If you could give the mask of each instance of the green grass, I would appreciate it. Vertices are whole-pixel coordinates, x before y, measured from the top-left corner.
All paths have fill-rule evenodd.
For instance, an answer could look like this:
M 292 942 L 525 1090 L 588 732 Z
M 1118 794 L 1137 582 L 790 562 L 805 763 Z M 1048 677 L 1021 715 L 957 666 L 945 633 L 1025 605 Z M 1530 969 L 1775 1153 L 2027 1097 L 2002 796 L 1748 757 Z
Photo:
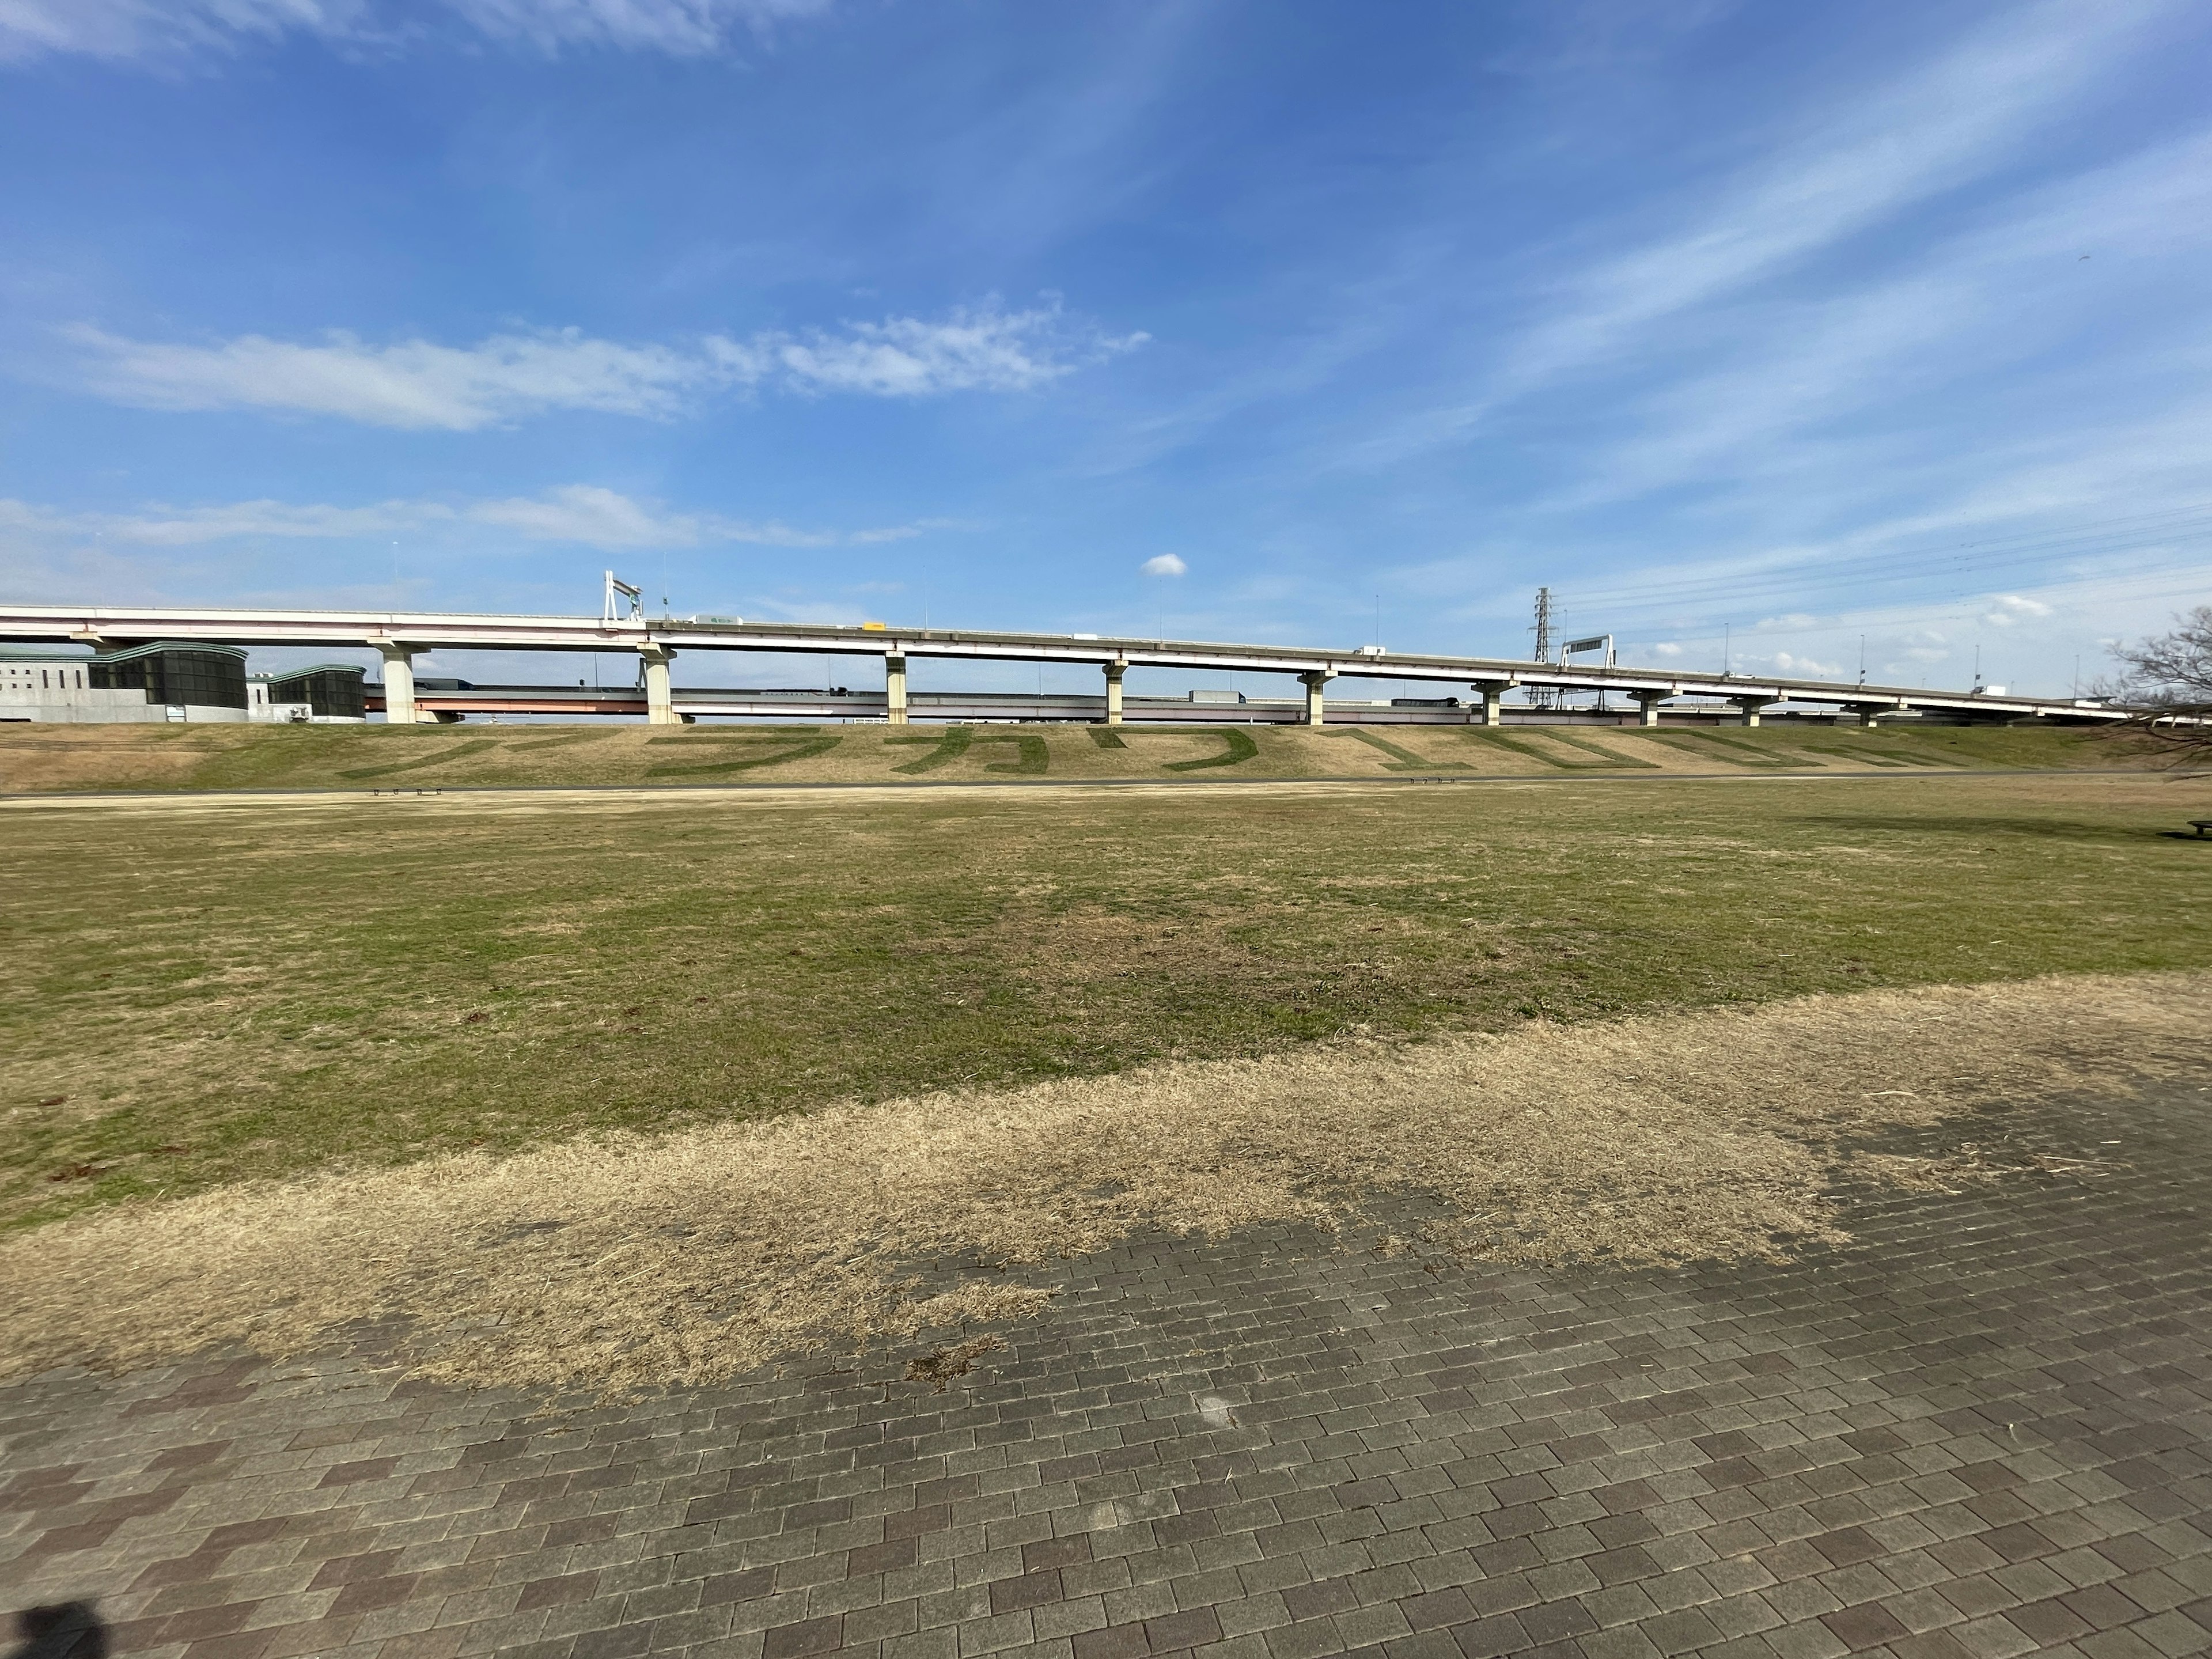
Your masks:
M 1911 777 L 1308 788 L 1130 795 L 1121 792 L 604 799 L 538 808 L 526 798 L 228 807 L 15 808 L 0 856 L 13 990 L 0 1012 L 0 1221 L 20 1225 L 90 1204 L 361 1158 L 386 1161 L 473 1144 L 507 1148 L 599 1127 L 642 1129 L 955 1085 L 996 1085 L 1176 1057 L 1249 1054 L 1358 1031 L 1407 1035 L 1937 981 L 2212 964 L 2212 846 L 2170 834 L 2212 806 L 2205 780 Z M 975 747 L 1019 771 L 1020 741 Z

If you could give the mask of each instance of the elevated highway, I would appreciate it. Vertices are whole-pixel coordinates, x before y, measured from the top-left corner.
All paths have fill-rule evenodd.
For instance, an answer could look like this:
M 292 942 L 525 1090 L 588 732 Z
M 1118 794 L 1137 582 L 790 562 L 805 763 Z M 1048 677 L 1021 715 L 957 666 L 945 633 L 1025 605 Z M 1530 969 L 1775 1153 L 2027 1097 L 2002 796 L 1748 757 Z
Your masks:
M 1336 678 L 1425 682 L 1476 692 L 1474 720 L 1498 725 L 1510 690 L 1612 693 L 1638 706 L 1644 724 L 1657 724 L 1661 705 L 1685 696 L 1722 699 L 1747 724 L 1758 725 L 1761 709 L 1783 702 L 1830 707 L 1869 724 L 1898 713 L 1946 714 L 1984 720 L 2118 720 L 2119 714 L 2067 701 L 1808 679 L 1385 652 L 1377 647 L 1306 647 L 1083 635 L 755 623 L 715 617 L 641 618 L 448 613 L 0 605 L 0 641 L 49 645 L 78 643 L 105 650 L 165 640 L 249 646 L 370 647 L 383 656 L 387 719 L 411 721 L 422 709 L 414 685 L 413 658 L 435 649 L 635 653 L 644 665 L 643 708 L 653 723 L 678 724 L 688 714 L 745 711 L 677 703 L 670 666 L 679 653 L 728 652 L 873 658 L 883 660 L 886 688 L 873 714 L 902 725 L 919 707 L 908 693 L 908 664 L 915 659 L 1086 665 L 1101 670 L 1103 698 L 1085 717 L 1120 724 L 1128 714 L 1122 679 L 1132 666 L 1282 674 L 1300 683 L 1304 723 L 1325 721 L 1324 688 Z M 1198 718 L 1239 717 L 1218 708 Z
M 453 720 L 471 714 L 647 715 L 650 709 L 645 689 L 467 684 L 417 679 L 414 693 L 417 714 Z M 887 693 L 861 690 L 689 688 L 678 685 L 671 695 L 679 720 L 704 717 L 837 721 L 887 720 Z M 1069 693 L 908 692 L 908 720 L 951 723 L 1024 721 L 1100 724 L 1108 717 L 1104 696 Z M 1233 693 L 1219 698 L 1127 696 L 1123 702 L 1124 720 L 1147 724 L 1298 724 L 1307 719 L 1304 697 L 1239 696 Z M 1327 699 L 1326 720 L 1337 724 L 1467 724 L 1481 718 L 1481 705 L 1449 696 L 1432 698 Z M 370 713 L 386 708 L 381 686 L 366 687 Z

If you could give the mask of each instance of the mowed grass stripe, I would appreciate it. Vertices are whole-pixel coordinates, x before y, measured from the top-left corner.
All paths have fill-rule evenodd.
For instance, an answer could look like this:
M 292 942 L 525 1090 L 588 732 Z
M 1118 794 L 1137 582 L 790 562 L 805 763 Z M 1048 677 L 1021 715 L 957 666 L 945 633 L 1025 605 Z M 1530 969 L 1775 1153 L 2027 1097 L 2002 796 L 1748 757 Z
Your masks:
M 842 726 L 703 725 L 676 732 L 636 725 L 586 729 L 477 724 L 446 727 L 181 726 L 0 727 L 0 793 L 343 787 L 396 779 L 419 787 L 683 786 L 715 770 L 765 783 L 977 781 L 1009 775 L 1066 781 L 1157 779 L 1182 775 L 1270 780 L 1485 773 L 1530 775 L 1803 768 L 1811 754 L 1825 767 L 1878 770 L 1918 767 L 2128 769 L 2147 763 L 2126 744 L 2085 730 L 1990 727 L 1870 732 L 1781 726 L 1723 733 L 1696 728 L 1425 726 Z

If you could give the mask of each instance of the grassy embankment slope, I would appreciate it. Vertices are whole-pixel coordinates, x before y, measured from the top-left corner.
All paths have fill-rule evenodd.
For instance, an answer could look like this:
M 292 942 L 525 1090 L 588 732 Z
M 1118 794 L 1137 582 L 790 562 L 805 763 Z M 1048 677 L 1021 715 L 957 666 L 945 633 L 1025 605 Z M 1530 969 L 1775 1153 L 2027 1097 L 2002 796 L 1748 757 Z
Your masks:
M 1113 1072 L 1157 1060 L 1257 1054 L 1351 1035 L 1409 1036 L 1776 1000 L 1818 991 L 2212 965 L 2212 846 L 2174 837 L 2181 820 L 2212 811 L 2212 782 L 2139 777 L 1748 779 L 1650 790 L 1548 775 L 1553 783 L 1403 791 L 1351 783 L 1226 791 L 325 798 L 233 805 L 174 797 L 101 805 L 23 802 L 6 809 L 7 955 L 16 981 L 0 1012 L 0 1224 L 21 1224 L 112 1200 L 364 1160 L 547 1143 L 586 1130 L 746 1120 L 843 1100 Z M 353 755 L 473 741 L 467 732 L 354 734 Z M 1080 730 L 1051 739 L 1076 755 L 1099 754 Z M 1425 752 L 1468 739 L 1421 732 Z
M 1679 728 L 1398 726 L 1160 728 L 1068 726 L 949 727 L 702 726 L 673 731 L 634 726 L 192 726 L 0 727 L 0 793 L 332 788 L 353 790 L 568 785 L 675 787 L 832 782 L 915 783 L 1109 779 L 1204 780 L 1683 773 L 2136 766 L 2141 760 L 2093 732 L 2060 728 L 1912 728 L 1905 723 L 1869 732 L 1853 727 Z

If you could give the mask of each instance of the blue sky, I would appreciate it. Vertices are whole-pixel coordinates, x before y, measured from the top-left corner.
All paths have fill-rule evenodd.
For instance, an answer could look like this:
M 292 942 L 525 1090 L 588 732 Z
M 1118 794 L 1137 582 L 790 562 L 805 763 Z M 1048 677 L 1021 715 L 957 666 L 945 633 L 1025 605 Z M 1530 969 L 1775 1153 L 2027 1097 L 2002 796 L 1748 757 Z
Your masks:
M 1613 631 L 1629 661 L 1844 674 L 1917 682 L 2057 690 L 2212 586 L 2212 11 L 2185 0 L 1796 6 L 1713 3 L 1017 3 L 964 0 L 0 0 L 0 598 L 587 611 L 609 563 L 684 613 L 1360 643 L 1486 654 L 1523 654 L 1533 591 L 1551 586 L 1568 633 Z M 811 668 L 685 663 L 687 683 L 805 684 Z M 448 671 L 528 678 L 530 666 L 453 659 Z

